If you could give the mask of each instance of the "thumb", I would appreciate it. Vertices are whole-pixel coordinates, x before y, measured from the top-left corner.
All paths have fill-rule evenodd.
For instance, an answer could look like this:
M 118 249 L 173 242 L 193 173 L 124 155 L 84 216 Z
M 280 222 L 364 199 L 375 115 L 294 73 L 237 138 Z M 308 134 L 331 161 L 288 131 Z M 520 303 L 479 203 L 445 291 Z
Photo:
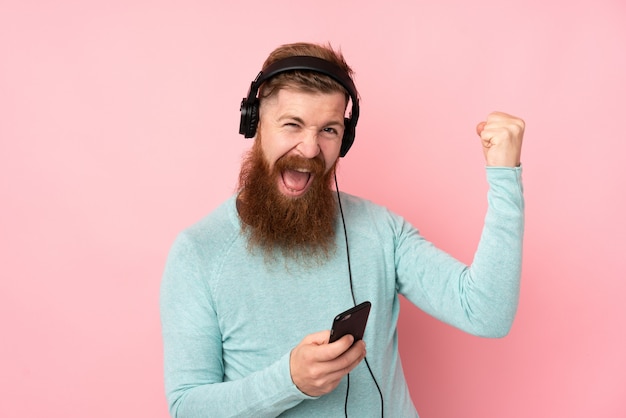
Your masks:
M 478 124 L 476 127 L 476 131 L 478 135 L 479 136 L 480 136 L 486 124 L 486 122 L 484 121 L 479 123 Z

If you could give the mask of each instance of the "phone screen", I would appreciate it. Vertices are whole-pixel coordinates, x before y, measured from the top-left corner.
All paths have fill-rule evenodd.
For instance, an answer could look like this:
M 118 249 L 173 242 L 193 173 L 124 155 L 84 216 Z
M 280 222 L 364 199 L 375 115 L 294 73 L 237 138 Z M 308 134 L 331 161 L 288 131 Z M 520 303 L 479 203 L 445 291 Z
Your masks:
M 365 329 L 371 307 L 371 304 L 368 300 L 339 314 L 334 318 L 331 330 L 329 344 L 348 334 L 353 335 L 355 341 L 362 339 Z

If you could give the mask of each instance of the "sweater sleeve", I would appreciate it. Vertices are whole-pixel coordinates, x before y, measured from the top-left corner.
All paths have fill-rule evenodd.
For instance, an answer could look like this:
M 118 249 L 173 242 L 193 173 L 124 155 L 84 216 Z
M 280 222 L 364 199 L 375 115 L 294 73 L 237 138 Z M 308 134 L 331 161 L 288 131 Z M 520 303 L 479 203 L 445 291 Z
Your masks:
M 162 280 L 160 302 L 164 355 L 165 388 L 171 417 L 245 417 L 249 416 L 264 417 L 275 416 L 309 398 L 297 389 L 291 379 L 289 367 L 289 352 L 269 366 L 238 380 L 224 382 L 224 370 L 222 358 L 222 342 L 217 315 L 213 306 L 207 278 L 209 261 L 202 257 L 193 241 L 183 233 L 177 239 L 170 252 Z
M 467 266 L 422 238 L 416 230 L 405 221 L 399 228 L 396 245 L 396 270 L 399 291 L 422 310 L 443 321 L 472 334 L 488 337 L 502 337 L 509 332 L 517 309 L 520 285 L 524 220 L 524 205 L 521 175 L 521 167 L 515 168 L 487 167 L 487 179 L 489 184 L 487 212 L 480 241 L 471 266 Z

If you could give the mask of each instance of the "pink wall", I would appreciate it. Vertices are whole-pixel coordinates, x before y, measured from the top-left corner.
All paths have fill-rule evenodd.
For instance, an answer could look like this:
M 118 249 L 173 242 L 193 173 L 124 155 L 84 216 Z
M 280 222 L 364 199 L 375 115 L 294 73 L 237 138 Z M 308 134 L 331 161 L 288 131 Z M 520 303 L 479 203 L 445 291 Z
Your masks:
M 306 8 L 290 1 L 209 2 L 183 1 L 1 1 L 0 6 L 0 282 L 0 417 L 166 417 L 157 293 L 165 257 L 176 232 L 206 214 L 233 191 L 241 155 L 251 144 L 237 134 L 239 103 L 267 53 L 278 44 L 301 40 L 329 42 L 341 47 L 354 68 L 363 103 L 356 144 L 341 166 L 340 188 L 386 205 L 414 222 L 428 238 L 469 263 L 479 235 L 485 204 L 483 161 L 473 128 L 488 112 L 499 109 L 525 117 L 528 126 L 524 151 L 527 227 L 521 307 L 510 336 L 502 340 L 485 340 L 465 335 L 429 318 L 405 302 L 400 326 L 402 355 L 414 399 L 423 417 L 626 417 L 626 256 L 625 187 L 626 7 L 621 0 L 584 0 L 573 2 L 465 0 L 379 2 L 321 0 Z

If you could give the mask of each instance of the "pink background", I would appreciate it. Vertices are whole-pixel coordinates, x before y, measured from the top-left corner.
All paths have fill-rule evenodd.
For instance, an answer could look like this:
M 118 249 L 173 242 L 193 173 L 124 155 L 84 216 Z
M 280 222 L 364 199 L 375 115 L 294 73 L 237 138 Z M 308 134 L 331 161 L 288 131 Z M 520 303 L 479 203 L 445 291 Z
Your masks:
M 521 305 L 510 336 L 501 340 L 486 340 L 460 333 L 404 303 L 400 327 L 401 349 L 413 398 L 422 417 L 626 417 L 625 186 L 626 6 L 622 0 L 584 0 L 571 2 L 476 0 L 374 2 L 323 0 L 305 6 L 293 1 L 176 2 L 137 0 L 54 1 L 2 0 L 0 4 L 0 357 L 0 417 L 166 417 L 157 290 L 166 255 L 177 232 L 206 214 L 234 191 L 241 156 L 251 143 L 237 134 L 239 104 L 267 53 L 279 44 L 302 40 L 331 43 L 342 49 L 355 71 L 363 106 L 355 145 L 340 166 L 340 188 L 384 204 L 412 221 L 425 236 L 464 261 L 470 262 L 479 236 L 485 205 L 483 158 L 473 127 L 492 110 L 503 110 L 523 117 L 528 122 L 523 157 L 527 207 L 527 224 Z

